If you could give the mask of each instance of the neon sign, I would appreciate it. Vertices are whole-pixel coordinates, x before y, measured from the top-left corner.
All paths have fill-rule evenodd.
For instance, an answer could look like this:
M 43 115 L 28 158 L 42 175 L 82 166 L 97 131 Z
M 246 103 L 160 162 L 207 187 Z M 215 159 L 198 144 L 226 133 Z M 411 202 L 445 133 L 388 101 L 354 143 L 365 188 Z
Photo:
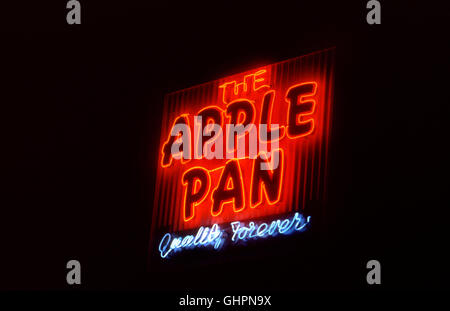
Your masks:
M 232 234 L 231 241 L 235 243 L 252 239 L 265 238 L 278 235 L 288 235 L 294 232 L 299 232 L 304 231 L 306 227 L 310 222 L 310 215 L 306 218 L 297 212 L 290 218 L 273 220 L 270 224 L 265 222 L 258 223 L 251 221 L 247 226 L 240 221 L 232 222 L 231 225 Z M 196 233 L 183 236 L 185 237 L 176 236 L 170 233 L 166 233 L 161 240 L 159 244 L 159 251 L 162 258 L 166 258 L 172 253 L 186 248 L 203 247 L 211 246 L 215 249 L 221 249 L 225 243 L 225 237 L 228 235 L 225 229 L 221 229 L 217 223 L 210 227 L 200 227 Z
M 162 127 L 152 221 L 152 236 L 160 236 L 158 245 L 162 258 L 179 249 L 213 245 L 218 249 L 223 243 L 223 227 L 231 228 L 231 241 L 242 240 L 241 236 L 262 237 L 257 232 L 263 232 L 268 223 L 244 222 L 253 219 L 265 219 L 290 213 L 298 220 L 309 223 L 309 216 L 325 197 L 328 149 L 331 124 L 330 120 L 333 89 L 333 62 L 334 48 L 266 66 L 166 95 L 162 123 L 168 127 Z M 197 234 L 184 234 L 177 233 L 197 230 Z

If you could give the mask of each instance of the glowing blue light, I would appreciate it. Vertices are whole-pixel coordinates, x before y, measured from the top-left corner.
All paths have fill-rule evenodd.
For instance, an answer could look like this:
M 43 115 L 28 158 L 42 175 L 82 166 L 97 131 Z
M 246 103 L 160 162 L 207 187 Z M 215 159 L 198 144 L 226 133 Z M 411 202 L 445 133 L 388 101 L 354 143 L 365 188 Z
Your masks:
M 232 235 L 231 239 L 234 243 L 251 239 L 266 238 L 270 236 L 275 236 L 279 234 L 284 235 L 288 235 L 294 232 L 299 232 L 304 231 L 306 227 L 310 222 L 311 216 L 305 217 L 301 214 L 297 212 L 290 218 L 273 220 L 269 224 L 265 222 L 257 223 L 250 221 L 247 226 L 239 221 L 232 222 L 231 227 Z M 217 223 L 210 227 L 200 227 L 195 235 L 187 235 L 183 237 L 177 237 L 170 233 L 166 233 L 161 240 L 159 246 L 159 251 L 162 258 L 166 258 L 171 253 L 186 248 L 190 248 L 202 246 L 213 246 L 215 250 L 221 248 L 227 235 L 226 231 L 221 229 Z
M 231 226 L 233 233 L 231 240 L 234 242 L 238 242 L 240 240 L 246 240 L 252 238 L 264 238 L 270 236 L 274 236 L 278 234 L 288 235 L 296 231 L 302 231 L 310 221 L 311 216 L 308 216 L 305 220 L 305 217 L 297 212 L 292 219 L 286 218 L 288 219 L 280 220 L 280 219 L 272 221 L 270 224 L 263 222 L 257 225 L 256 226 L 254 222 L 250 222 L 248 226 L 238 221 L 232 223 Z M 256 234 L 252 233 L 256 230 Z
M 223 243 L 222 236 L 223 232 L 218 225 L 219 224 L 214 224 L 211 228 L 207 227 L 201 227 L 199 228 L 195 237 L 192 235 L 187 235 L 182 238 L 180 237 L 176 237 L 170 233 L 166 233 L 161 240 L 159 246 L 159 250 L 162 258 L 166 258 L 172 251 L 176 251 L 180 250 L 184 248 L 191 248 L 197 246 L 204 246 L 213 245 L 215 249 L 219 249 Z

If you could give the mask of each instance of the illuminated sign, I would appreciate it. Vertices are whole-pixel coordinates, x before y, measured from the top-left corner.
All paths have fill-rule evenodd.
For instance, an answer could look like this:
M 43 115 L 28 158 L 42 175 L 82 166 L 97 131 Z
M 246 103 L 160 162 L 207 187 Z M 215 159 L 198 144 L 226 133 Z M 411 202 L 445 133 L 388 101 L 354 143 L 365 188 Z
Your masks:
M 162 258 L 166 258 L 179 249 L 209 246 L 218 249 L 229 239 L 231 244 L 241 240 L 262 238 L 278 234 L 285 234 L 304 230 L 309 223 L 314 209 L 322 204 L 325 194 L 328 147 L 333 86 L 333 62 L 334 48 L 259 68 L 169 94 L 165 98 L 156 182 L 154 208 L 152 216 L 152 237 L 158 238 L 157 248 Z M 292 215 L 283 220 L 282 215 Z
M 302 215 L 297 212 L 293 217 L 281 220 L 274 220 L 269 224 L 265 222 L 257 223 L 251 221 L 247 226 L 240 221 L 232 222 L 231 225 L 232 232 L 231 241 L 235 243 L 252 239 L 265 238 L 270 236 L 274 236 L 279 234 L 286 235 L 296 232 L 302 232 L 310 222 L 310 215 L 305 219 Z M 189 234 L 182 237 L 167 233 L 163 237 L 160 242 L 159 247 L 160 254 L 162 258 L 166 258 L 171 252 L 180 250 L 184 248 L 189 248 L 205 246 L 211 246 L 215 249 L 220 249 L 226 243 L 227 231 L 220 228 L 219 224 L 215 224 L 211 227 L 200 227 L 195 234 Z

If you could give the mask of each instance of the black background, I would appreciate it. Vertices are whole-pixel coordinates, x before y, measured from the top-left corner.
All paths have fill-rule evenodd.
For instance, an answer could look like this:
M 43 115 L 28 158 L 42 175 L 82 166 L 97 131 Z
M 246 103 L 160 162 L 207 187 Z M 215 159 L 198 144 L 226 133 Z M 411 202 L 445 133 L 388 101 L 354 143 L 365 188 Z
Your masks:
M 449 74 L 449 12 L 444 1 L 382 1 L 382 25 L 366 24 L 366 1 L 315 1 L 235 3 L 222 2 L 203 4 L 143 1 L 82 1 L 82 25 L 67 26 L 65 2 L 51 3 L 36 1 L 3 8 L 1 20 L 1 103 L 3 167 L 2 240 L 0 289 L 75 289 L 66 284 L 66 261 L 78 259 L 82 267 L 82 290 L 109 289 L 229 290 L 392 289 L 448 289 L 450 257 L 447 253 L 449 232 L 447 124 L 450 111 L 448 90 Z M 149 232 L 160 129 L 164 94 L 225 76 L 336 45 L 335 91 L 326 219 L 315 229 L 301 237 L 228 253 L 232 259 L 191 257 L 174 267 L 156 272 L 149 267 Z M 380 260 L 382 268 L 382 285 L 375 287 L 366 284 L 366 262 L 371 259 Z M 282 255 L 274 255 L 275 251 L 291 248 L 293 243 L 297 247 Z

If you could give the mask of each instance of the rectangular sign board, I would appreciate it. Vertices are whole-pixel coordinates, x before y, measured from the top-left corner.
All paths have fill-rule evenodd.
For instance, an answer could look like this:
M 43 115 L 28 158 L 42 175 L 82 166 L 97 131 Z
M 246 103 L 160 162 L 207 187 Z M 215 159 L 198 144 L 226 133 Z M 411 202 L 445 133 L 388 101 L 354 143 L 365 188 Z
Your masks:
M 209 245 L 217 249 L 228 243 L 246 239 L 267 237 L 274 234 L 285 234 L 305 230 L 310 223 L 311 208 L 320 206 L 325 197 L 328 149 L 331 127 L 331 112 L 333 95 L 334 61 L 334 48 L 322 51 L 261 67 L 179 91 L 166 95 L 162 123 L 154 204 L 151 233 L 152 251 L 157 251 L 164 258 L 170 258 L 176 250 Z

